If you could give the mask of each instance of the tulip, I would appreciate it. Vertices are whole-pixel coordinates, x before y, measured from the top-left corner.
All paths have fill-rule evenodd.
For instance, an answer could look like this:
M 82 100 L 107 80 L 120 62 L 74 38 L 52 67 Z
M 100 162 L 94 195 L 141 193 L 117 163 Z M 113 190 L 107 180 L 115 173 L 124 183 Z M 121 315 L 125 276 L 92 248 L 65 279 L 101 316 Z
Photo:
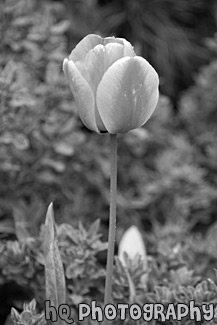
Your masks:
M 155 110 L 158 101 L 159 95 L 158 87 L 159 81 L 158 75 L 152 66 L 143 58 L 136 55 L 132 46 L 126 39 L 111 37 L 103 38 L 97 35 L 88 35 L 76 46 L 69 56 L 63 63 L 63 69 L 76 103 L 80 117 L 85 126 L 91 130 L 99 133 L 104 132 L 110 133 L 111 145 L 111 171 L 110 194 L 109 231 L 106 277 L 104 303 L 105 306 L 111 302 L 112 290 L 112 281 L 116 223 L 117 170 L 117 133 L 123 133 L 137 128 L 145 124 Z M 125 239 L 121 250 L 129 252 L 130 257 L 137 253 L 145 257 L 145 250 L 139 233 L 133 228 Z M 129 237 L 134 239 L 138 250 L 135 252 L 130 250 Z M 108 320 L 105 319 L 104 325 L 108 325 Z
M 159 95 L 158 87 L 159 83 L 158 75 L 152 66 L 143 58 L 136 55 L 132 46 L 129 42 L 121 38 L 109 37 L 103 38 L 97 35 L 91 35 L 86 36 L 72 51 L 68 58 L 64 60 L 63 67 L 64 73 L 68 82 L 76 104 L 81 119 L 85 126 L 91 130 L 97 132 L 108 132 L 112 134 L 127 132 L 133 129 L 140 127 L 147 122 L 155 109 L 158 101 Z
M 128 258 L 132 260 L 136 260 L 137 256 L 141 258 L 144 265 L 144 270 L 148 271 L 147 270 L 148 266 L 147 265 L 147 257 L 146 250 L 142 236 L 139 230 L 136 226 L 131 226 L 131 227 L 127 229 L 123 235 L 119 244 L 118 255 L 119 258 L 122 264 L 125 268 L 126 273 L 129 285 L 129 289 L 130 295 L 129 299 L 132 303 L 135 299 L 136 292 L 135 290 L 135 286 L 131 278 L 130 274 L 128 270 L 128 266 L 126 260 L 126 253 Z M 143 286 L 144 290 L 146 287 L 147 289 L 148 275 L 146 272 L 145 274 L 141 275 L 140 281 Z
M 138 256 L 139 256 L 145 261 L 143 262 L 147 264 L 147 260 L 146 249 L 143 240 L 142 236 L 139 230 L 136 226 L 131 226 L 124 234 L 119 244 L 118 256 L 124 266 L 126 267 L 125 253 L 127 253 L 128 257 L 132 260 Z

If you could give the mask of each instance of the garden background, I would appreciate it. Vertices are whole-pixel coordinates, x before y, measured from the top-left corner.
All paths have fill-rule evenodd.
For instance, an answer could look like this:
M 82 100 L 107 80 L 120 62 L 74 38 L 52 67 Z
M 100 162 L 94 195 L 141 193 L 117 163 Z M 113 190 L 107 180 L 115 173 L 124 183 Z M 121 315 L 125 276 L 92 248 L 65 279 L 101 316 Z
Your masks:
M 58 226 L 59 244 L 67 279 L 69 304 L 75 305 L 91 298 L 102 300 L 104 285 L 108 223 L 110 166 L 109 159 L 109 136 L 92 133 L 82 125 L 62 70 L 62 61 L 83 37 L 91 33 L 107 36 L 124 37 L 134 45 L 136 53 L 147 59 L 159 73 L 161 97 L 154 115 L 144 127 L 118 136 L 118 164 L 117 231 L 116 254 L 121 237 L 129 226 L 136 225 L 141 231 L 147 249 L 150 271 L 148 290 L 144 293 L 138 288 L 138 297 L 167 303 L 175 292 L 177 301 L 189 300 L 188 285 L 193 286 L 192 296 L 197 302 L 217 300 L 217 281 L 214 270 L 217 266 L 217 45 L 217 5 L 215 1 L 199 0 L 116 0 L 67 0 L 59 1 L 25 0 L 1 0 L 0 5 L 1 46 L 0 59 L 0 323 L 4 324 L 12 306 L 20 310 L 24 301 L 35 297 L 39 304 L 43 302 L 44 284 L 41 235 L 47 208 L 50 202 L 54 203 L 55 220 Z M 122 301 L 128 299 L 127 286 L 117 267 L 115 274 L 116 284 L 115 299 Z M 204 287 L 207 278 L 212 279 L 213 288 Z M 66 258 L 66 250 L 70 248 L 71 259 Z

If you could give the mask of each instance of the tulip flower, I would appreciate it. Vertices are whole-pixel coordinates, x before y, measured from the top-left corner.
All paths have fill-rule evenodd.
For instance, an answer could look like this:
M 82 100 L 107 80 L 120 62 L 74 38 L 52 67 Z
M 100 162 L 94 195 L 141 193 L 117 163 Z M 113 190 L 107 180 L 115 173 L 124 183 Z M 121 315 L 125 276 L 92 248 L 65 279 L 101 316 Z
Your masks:
M 136 256 L 140 256 L 146 263 L 147 258 L 146 251 L 142 236 L 139 230 L 136 226 L 131 226 L 124 234 L 119 244 L 118 256 L 124 266 L 126 267 L 125 254 L 126 252 L 128 256 L 128 257 L 133 260 Z
M 143 58 L 136 55 L 132 46 L 129 42 L 121 38 L 109 37 L 103 38 L 97 35 L 87 35 L 72 51 L 68 59 L 64 60 L 63 67 L 64 73 L 68 82 L 76 104 L 81 119 L 85 126 L 91 130 L 97 132 L 108 132 L 111 134 L 123 133 L 142 126 L 149 119 L 156 107 L 159 95 L 158 88 L 159 81 L 158 75 L 152 66 Z
M 111 145 L 111 167 L 110 200 L 109 231 L 108 246 L 107 265 L 104 304 L 106 305 L 111 302 L 112 278 L 113 268 L 116 222 L 117 161 L 117 133 L 123 133 L 137 128 L 145 124 L 152 114 L 156 107 L 158 101 L 159 93 L 158 89 L 159 81 L 158 75 L 152 66 L 143 58 L 136 55 L 132 46 L 129 42 L 121 38 L 109 37 L 103 38 L 97 35 L 88 35 L 75 47 L 69 56 L 69 58 L 64 60 L 63 67 L 64 73 L 68 82 L 76 104 L 81 119 L 85 126 L 91 130 L 99 133 L 104 132 L 110 133 Z M 139 245 L 140 253 L 144 256 L 143 247 L 140 239 L 135 242 Z M 106 319 L 104 325 L 109 324 Z
M 129 259 L 134 260 L 138 257 L 142 259 L 144 266 L 144 268 L 147 272 L 147 258 L 146 249 L 143 240 L 142 236 L 139 230 L 136 226 L 132 226 L 126 230 L 121 239 L 119 244 L 118 255 L 119 258 L 122 264 L 125 268 L 126 274 L 128 279 L 130 296 L 129 298 L 130 302 L 134 302 L 136 293 L 135 288 L 135 286 L 131 278 L 130 274 L 128 270 L 128 266 L 126 260 L 126 254 Z M 140 281 L 144 288 L 148 288 L 147 287 L 148 276 L 146 272 L 145 274 L 141 275 Z

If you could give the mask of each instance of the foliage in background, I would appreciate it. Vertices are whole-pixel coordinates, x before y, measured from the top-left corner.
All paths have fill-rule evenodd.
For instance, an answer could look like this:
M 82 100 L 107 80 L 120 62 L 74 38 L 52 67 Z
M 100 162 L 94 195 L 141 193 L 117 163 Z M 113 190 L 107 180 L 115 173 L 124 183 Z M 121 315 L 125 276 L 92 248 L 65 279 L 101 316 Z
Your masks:
M 64 0 L 67 9 L 68 15 L 71 19 L 71 29 L 74 39 L 82 37 L 91 32 L 99 31 L 104 35 L 113 35 L 126 38 L 135 46 L 138 53 L 146 58 L 154 67 L 161 77 L 161 91 L 171 98 L 174 108 L 177 109 L 178 101 L 180 97 L 180 92 L 187 88 L 192 82 L 193 73 L 197 70 L 199 66 L 208 62 L 212 54 L 205 45 L 205 38 L 213 35 L 217 28 L 215 12 L 217 11 L 216 0 L 189 0 L 179 0 L 175 2 L 171 0 L 109 0 L 88 1 L 80 0 L 76 1 Z
M 42 230 L 40 239 L 32 238 L 32 244 L 39 243 L 38 247 L 46 246 L 45 253 L 39 249 L 25 254 L 27 261 L 23 269 L 22 261 L 18 259 L 19 253 L 17 249 L 21 242 L 13 242 L 10 248 L 14 247 L 13 253 L 7 245 L 1 247 L 0 267 L 3 271 L 0 276 L 1 281 L 9 274 L 9 270 L 5 271 L 6 262 L 3 258 L 7 258 L 7 265 L 10 271 L 10 279 L 19 282 L 19 274 L 33 289 L 33 295 L 36 299 L 30 303 L 24 305 L 24 309 L 20 314 L 14 307 L 11 312 L 11 318 L 15 325 L 30 325 L 45 324 L 43 313 L 43 302 L 50 297 L 50 289 L 54 294 L 55 290 L 60 295 L 65 286 L 53 275 L 61 261 L 59 255 L 62 259 L 66 278 L 67 296 L 67 302 L 72 308 L 71 318 L 75 319 L 75 324 L 78 324 L 77 319 L 78 311 L 76 306 L 80 303 L 88 303 L 92 300 L 96 300 L 98 306 L 103 306 L 103 285 L 105 278 L 104 272 L 99 266 L 97 259 L 98 252 L 106 248 L 106 244 L 99 240 L 99 221 L 95 221 L 87 232 L 81 224 L 77 229 L 65 224 L 63 233 L 61 226 L 57 227 L 57 234 L 53 233 L 53 216 L 52 207 L 49 206 L 45 226 Z M 215 253 L 217 245 L 217 222 L 212 229 L 203 239 L 203 247 L 198 249 L 198 242 L 202 241 L 197 235 L 190 234 L 182 227 L 157 227 L 153 233 L 153 238 L 148 238 L 147 243 L 153 239 L 155 243 L 155 251 L 143 260 L 135 256 L 133 260 L 127 257 L 125 267 L 117 257 L 115 263 L 113 290 L 114 303 L 136 303 L 142 305 L 146 303 L 162 303 L 166 306 L 170 303 L 176 304 L 181 303 L 187 304 L 192 299 L 199 306 L 204 303 L 217 304 L 217 279 L 213 265 L 217 265 L 217 258 Z M 39 263 L 44 265 L 46 273 L 46 295 L 45 297 L 44 272 L 40 272 L 29 280 L 28 276 L 31 265 L 30 260 L 34 261 L 36 269 L 41 269 Z M 162 322 L 158 321 L 151 321 L 152 325 L 163 324 L 185 324 L 194 325 L 197 321 L 187 321 L 186 317 L 181 322 L 173 321 Z M 208 269 L 198 269 L 195 264 L 197 260 Z M 87 317 L 82 324 L 92 324 L 91 320 Z M 53 255 L 53 247 L 58 243 L 55 250 L 60 253 Z M 36 280 L 40 277 L 41 286 L 36 285 Z M 128 316 L 122 324 L 127 324 L 130 320 Z M 136 324 L 150 324 L 141 320 Z M 6 325 L 12 324 L 9 317 Z M 56 305 L 52 294 L 52 305 Z M 203 264 L 201 260 L 200 253 L 203 253 Z M 40 303 L 36 310 L 36 300 Z M 119 324 L 118 317 L 114 324 Z M 64 293 L 59 299 L 64 299 Z M 200 324 L 206 324 L 205 320 Z M 27 239 L 24 244 L 28 245 Z M 67 242 L 67 238 L 72 239 Z M 48 223 L 50 227 L 46 228 Z
M 22 0 L 14 2 L 7 2 L 3 8 L 3 53 L 0 64 L 1 68 L 0 147 L 1 205 L 0 214 L 1 236 L 14 233 L 13 221 L 18 239 L 25 231 L 35 235 L 49 202 L 53 201 L 58 221 L 68 220 L 76 225 L 77 219 L 92 221 L 100 217 L 107 228 L 108 189 L 109 171 L 107 136 L 98 137 L 83 129 L 77 116 L 77 112 L 66 85 L 62 71 L 62 60 L 66 55 L 67 40 L 64 34 L 70 25 L 64 18 L 64 7 L 59 3 L 39 2 Z M 146 127 L 119 137 L 120 157 L 119 166 L 119 195 L 118 199 L 120 222 L 126 226 L 133 221 L 158 219 L 181 218 L 191 219 L 194 224 L 200 220 L 211 219 L 214 209 L 213 202 L 216 197 L 215 182 L 216 176 L 215 167 L 210 171 L 203 160 L 214 161 L 215 157 L 214 138 L 215 134 L 201 144 L 201 138 L 209 130 L 208 120 L 214 121 L 212 116 L 215 112 L 215 91 L 213 86 L 216 77 L 215 60 L 199 75 L 195 90 L 190 89 L 180 103 L 181 118 L 174 118 L 170 104 L 166 98 L 162 98 L 154 117 Z M 196 114 L 202 114 L 198 118 L 186 112 L 185 107 Z M 31 227 L 27 222 L 31 214 Z M 198 128 L 197 134 L 192 128 Z M 199 141 L 201 148 L 196 145 Z M 196 93 L 200 95 L 198 99 Z
M 82 7 L 87 17 L 93 14 L 96 19 L 84 26 L 78 34 L 80 20 L 70 17 L 67 5 L 46 1 L 8 0 L 0 3 L 1 21 L 0 92 L 0 296 L 0 302 L 6 302 L 4 294 L 15 295 L 4 289 L 6 285 L 19 286 L 32 297 L 17 294 L 21 299 L 11 303 L 21 311 L 21 301 L 35 297 L 40 305 L 44 298 L 44 272 L 42 241 L 42 231 L 39 237 L 39 228 L 49 203 L 53 200 L 61 255 L 66 273 L 69 303 L 74 304 L 94 298 L 102 302 L 105 256 L 105 239 L 107 235 L 109 196 L 108 188 L 110 168 L 108 139 L 107 135 L 99 136 L 88 132 L 81 124 L 62 72 L 62 60 L 76 42 L 93 28 L 99 16 L 91 10 L 97 2 L 91 1 Z M 213 270 L 216 266 L 216 214 L 217 190 L 216 106 L 217 62 L 215 57 L 210 64 L 200 70 L 193 86 L 184 93 L 179 103 L 180 114 L 174 118 L 172 106 L 168 98 L 162 96 L 157 111 L 146 127 L 119 136 L 118 213 L 117 244 L 126 228 L 133 224 L 140 228 L 146 240 L 150 269 L 149 285 L 147 293 L 139 284 L 140 264 L 138 272 L 134 272 L 137 265 L 132 266 L 136 291 L 140 300 L 178 299 L 183 297 L 195 296 L 198 302 L 206 298 L 204 291 L 211 298 L 216 287 L 207 282 L 208 276 L 216 283 Z M 129 299 L 128 280 L 117 261 L 114 295 L 116 299 Z M 217 54 L 217 38 L 209 39 L 207 46 Z M 91 225 L 97 218 L 101 219 L 101 231 L 103 235 L 103 243 L 98 236 L 99 224 Z M 83 15 L 80 10 L 81 1 L 76 1 L 77 12 Z M 81 222 L 77 230 L 78 220 Z
M 91 298 L 102 302 L 103 296 L 103 287 L 105 275 L 105 270 L 100 264 L 97 259 L 98 254 L 107 248 L 107 244 L 100 240 L 101 235 L 98 232 L 100 224 L 97 219 L 87 231 L 80 222 L 78 229 L 77 229 L 68 224 L 62 224 L 57 227 L 54 243 L 58 237 L 58 245 L 64 269 L 67 289 L 67 302 L 75 308 L 77 304 L 83 302 L 87 303 Z M 46 226 L 41 228 L 40 237 L 33 237 L 17 241 L 6 241 L 0 243 L 0 285 L 11 282 L 28 289 L 32 296 L 35 297 L 41 310 L 43 308 L 45 299 L 50 299 L 50 291 L 56 286 L 62 285 L 60 281 L 51 274 L 51 268 L 54 272 L 57 268 L 57 264 L 54 269 L 52 264 L 59 263 L 56 253 L 54 258 L 50 244 L 53 243 L 53 239 L 49 239 L 47 234 L 48 230 Z M 47 272 L 46 279 L 48 290 L 45 297 L 45 281 L 44 268 Z M 20 308 L 19 297 L 17 297 L 17 308 Z M 59 301 L 64 299 L 64 297 L 58 297 Z M 54 292 L 51 296 L 54 302 Z M 60 271 L 55 275 L 60 276 Z M 44 256 L 44 244 L 46 248 Z M 46 221 L 50 223 L 51 219 Z M 53 229 L 49 228 L 50 232 Z M 59 295 L 61 293 L 59 288 Z

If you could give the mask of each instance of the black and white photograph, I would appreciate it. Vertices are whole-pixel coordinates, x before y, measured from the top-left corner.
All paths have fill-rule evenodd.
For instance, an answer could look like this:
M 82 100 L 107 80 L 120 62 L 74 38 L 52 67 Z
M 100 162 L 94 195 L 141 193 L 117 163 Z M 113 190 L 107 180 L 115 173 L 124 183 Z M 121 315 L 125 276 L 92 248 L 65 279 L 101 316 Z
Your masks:
M 0 325 L 217 325 L 217 0 L 0 0 Z

